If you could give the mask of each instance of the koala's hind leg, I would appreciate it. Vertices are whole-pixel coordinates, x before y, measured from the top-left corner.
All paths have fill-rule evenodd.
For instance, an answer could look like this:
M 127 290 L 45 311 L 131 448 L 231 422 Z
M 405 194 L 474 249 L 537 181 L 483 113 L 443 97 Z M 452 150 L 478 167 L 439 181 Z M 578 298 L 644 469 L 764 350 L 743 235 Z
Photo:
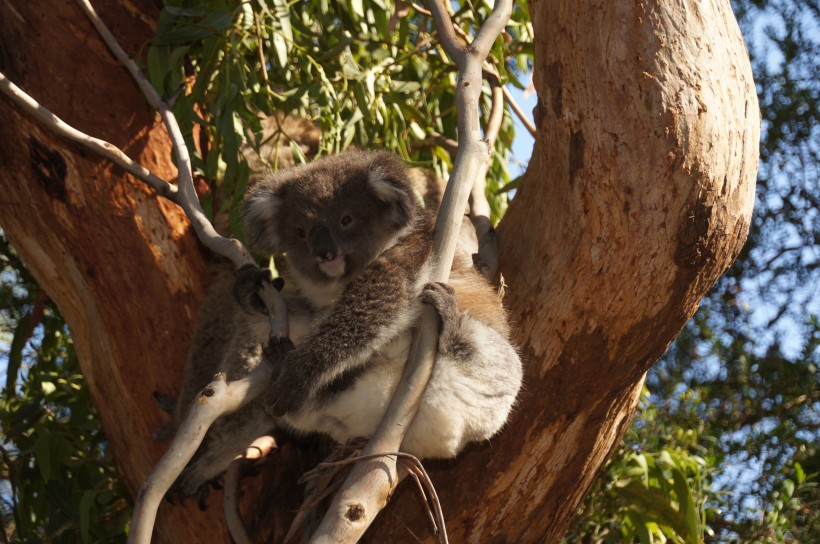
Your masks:
M 258 437 L 269 433 L 273 427 L 272 421 L 259 402 L 254 402 L 233 413 L 218 419 L 213 425 L 207 434 L 195 457 L 184 470 L 173 486 L 172 493 L 183 499 L 200 494 L 209 483 L 221 475 L 236 456 L 241 454 Z
M 447 422 L 439 427 L 441 448 L 433 456 L 452 457 L 468 442 L 486 440 L 495 434 L 505 423 L 521 386 L 523 372 L 520 358 L 504 333 L 475 318 L 472 313 L 459 310 L 453 289 L 446 284 L 431 282 L 424 286 L 420 296 L 421 301 L 432 306 L 441 319 L 437 362 L 419 414 L 427 413 L 431 421 Z

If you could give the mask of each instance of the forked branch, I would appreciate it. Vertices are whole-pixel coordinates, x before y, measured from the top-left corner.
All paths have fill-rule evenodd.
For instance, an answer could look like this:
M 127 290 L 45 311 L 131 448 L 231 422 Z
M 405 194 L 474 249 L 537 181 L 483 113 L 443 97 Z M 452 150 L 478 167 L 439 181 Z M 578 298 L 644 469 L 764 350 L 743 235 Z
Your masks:
M 135 505 L 129 542 L 149 543 L 159 503 L 197 449 L 210 425 L 220 416 L 237 409 L 257 396 L 268 382 L 272 369 L 264 362 L 256 371 L 242 380 L 226 384 L 224 376 L 218 377 L 199 394 L 188 417 L 179 428 L 168 450 L 146 479 Z M 69 125 L 41 105 L 0 73 L 0 89 L 22 109 L 36 118 L 46 127 L 58 134 L 78 143 L 121 167 L 185 210 L 198 209 L 202 213 L 191 182 L 189 191 L 181 191 L 134 161 L 113 144 L 90 136 Z M 232 259 L 238 264 L 244 264 L 251 255 L 235 240 L 227 240 L 217 234 L 203 213 L 204 221 L 192 222 L 199 239 L 208 246 Z M 284 301 L 273 288 L 266 286 L 261 295 L 272 316 L 271 325 L 273 331 L 280 336 L 287 336 L 287 316 Z
M 182 423 L 169 448 L 145 480 L 135 503 L 128 540 L 129 544 L 149 544 L 154 525 L 159 504 L 184 467 L 193 456 L 213 422 L 222 415 L 236 411 L 250 400 L 261 394 L 270 380 L 272 369 L 269 364 L 261 364 L 243 379 L 228 383 L 224 374 L 219 374 L 196 398 L 188 415 Z
M 245 247 L 237 240 L 220 236 L 215 230 L 200 205 L 194 187 L 190 156 L 179 126 L 168 102 L 162 98 L 147 79 L 133 59 L 124 51 L 110 31 L 95 11 L 89 0 L 76 0 L 117 59 L 127 68 L 151 106 L 159 112 L 171 139 L 178 170 L 178 185 L 181 197 L 178 203 L 183 209 L 201 241 L 211 250 L 230 259 L 237 268 L 245 264 L 254 263 L 253 259 Z
M 186 419 L 177 432 L 168 450 L 146 479 L 136 502 L 132 519 L 129 543 L 149 544 L 159 503 L 197 449 L 210 425 L 220 416 L 234 411 L 260 394 L 270 378 L 273 369 L 264 361 L 257 369 L 242 380 L 227 384 L 223 376 L 216 379 L 201 392 Z M 35 117 L 47 128 L 58 134 L 78 143 L 121 167 L 156 190 L 161 195 L 181 206 L 189 218 L 199 239 L 208 247 L 231 260 L 238 266 L 253 261 L 246 249 L 237 240 L 222 238 L 214 229 L 201 209 L 191 182 L 189 191 L 179 190 L 134 161 L 114 145 L 85 134 L 64 122 L 20 89 L 0 73 L 0 91 L 7 95 L 23 110 Z M 266 284 L 260 294 L 271 315 L 272 334 L 282 337 L 288 334 L 287 313 L 283 299 L 273 287 Z M 192 214 L 200 213 L 200 221 L 195 221 Z M 180 180 L 184 177 L 180 169 Z M 181 141 L 181 136 L 173 142 Z

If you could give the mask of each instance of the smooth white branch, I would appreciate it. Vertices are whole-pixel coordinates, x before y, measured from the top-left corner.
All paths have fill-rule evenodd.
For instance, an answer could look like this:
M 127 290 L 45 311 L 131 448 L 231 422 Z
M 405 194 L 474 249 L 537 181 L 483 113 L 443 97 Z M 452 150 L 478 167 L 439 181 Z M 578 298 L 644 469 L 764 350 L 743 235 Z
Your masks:
M 243 379 L 228 383 L 224 374 L 218 374 L 215 378 L 194 400 L 187 416 L 179 428 L 166 452 L 147 477 L 136 499 L 128 541 L 129 544 L 150 544 L 158 506 L 183 468 L 193 456 L 211 425 L 217 418 L 235 411 L 260 394 L 266 388 L 272 374 L 272 368 L 267 364 L 261 364 Z
M 202 209 L 197 197 L 193 183 L 190 155 L 178 124 L 169 104 L 163 99 L 145 76 L 135 61 L 124 51 L 108 28 L 98 15 L 89 0 L 76 0 L 116 58 L 124 65 L 135 80 L 150 105 L 159 112 L 171 140 L 178 168 L 178 187 L 182 197 L 178 203 L 183 209 L 199 238 L 209 249 L 230 259 L 237 268 L 254 261 L 247 249 L 237 240 L 220 236 L 215 230 Z
M 82 132 L 65 122 L 26 93 L 7 78 L 4 74 L 0 73 L 0 90 L 11 99 L 21 109 L 31 115 L 47 128 L 57 134 L 77 143 L 108 160 L 147 184 L 158 193 L 172 202 L 179 203 L 179 193 L 177 187 L 165 181 L 132 159 L 116 146 L 106 141 L 93 137 Z
M 199 394 L 177 432 L 169 448 L 149 475 L 139 493 L 132 517 L 128 544 L 149 544 L 160 501 L 196 451 L 210 426 L 218 417 L 233 412 L 259 395 L 267 386 L 272 373 L 270 365 L 264 361 L 242 380 L 227 384 L 224 376 L 218 376 Z M 123 50 L 88 0 L 77 1 L 112 52 L 130 72 L 151 106 L 158 110 L 172 143 L 178 168 L 178 181 L 177 202 L 183 209 L 199 239 L 211 250 L 230 259 L 238 268 L 246 264 L 256 264 L 249 252 L 238 240 L 225 238 L 218 234 L 202 209 L 194 188 L 190 156 L 177 121 L 168 102 L 163 100 L 144 75 L 137 64 Z M 260 294 L 271 316 L 272 336 L 288 336 L 288 323 L 284 300 L 271 285 L 265 284 Z
M 240 486 L 240 473 L 245 460 L 257 460 L 267 456 L 277 448 L 276 440 L 271 436 L 265 435 L 254 440 L 242 455 L 237 456 L 229 466 L 225 474 L 224 493 L 224 512 L 229 531 L 235 544 L 253 544 L 248 536 L 241 518 L 239 510 Z

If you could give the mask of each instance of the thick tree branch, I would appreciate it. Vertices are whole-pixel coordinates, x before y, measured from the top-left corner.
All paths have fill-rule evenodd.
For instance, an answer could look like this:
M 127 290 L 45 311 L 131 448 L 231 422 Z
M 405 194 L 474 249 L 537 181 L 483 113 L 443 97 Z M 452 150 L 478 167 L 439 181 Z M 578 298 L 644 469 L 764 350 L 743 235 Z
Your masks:
M 449 275 L 462 222 L 462 215 L 475 180 L 487 159 L 488 147 L 482 136 L 478 113 L 483 63 L 490 45 L 505 27 L 511 11 L 511 0 L 497 0 L 491 15 L 481 28 L 478 42 L 464 48 L 459 42 L 443 1 L 434 0 L 429 5 L 445 49 L 455 62 L 459 70 L 456 93 L 459 147 L 450 179 L 446 189 L 436 224 L 433 250 L 437 265 L 431 277 L 431 281 L 446 281 Z M 384 505 L 398 480 L 395 457 L 381 457 L 377 459 L 357 463 L 331 504 L 314 538 L 313 542 L 354 542 L 358 540 Z M 425 306 L 420 326 L 415 336 L 403 378 L 377 431 L 362 453 L 362 457 L 399 450 L 405 434 L 417 411 L 431 374 L 437 349 L 438 319 L 433 309 Z

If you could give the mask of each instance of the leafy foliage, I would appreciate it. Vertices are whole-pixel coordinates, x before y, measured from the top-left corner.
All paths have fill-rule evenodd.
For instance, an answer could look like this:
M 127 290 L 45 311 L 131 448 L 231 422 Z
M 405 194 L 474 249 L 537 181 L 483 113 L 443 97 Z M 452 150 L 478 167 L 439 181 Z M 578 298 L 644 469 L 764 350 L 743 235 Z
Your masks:
M 9 346 L 6 385 L 0 397 L 0 465 L 5 486 L 0 498 L 6 540 L 32 543 L 125 542 L 125 527 L 130 515 L 130 501 L 107 451 L 99 420 L 93 410 L 66 325 L 54 306 L 29 275 L 0 231 L 0 302 L 0 334 Z
M 288 115 L 307 120 L 322 131 L 318 146 L 312 153 L 336 153 L 350 146 L 387 148 L 418 165 L 429 167 L 445 178 L 453 160 L 441 140 L 457 138 L 454 96 L 456 69 L 438 42 L 431 17 L 409 4 L 396 5 L 392 0 L 330 2 L 326 0 L 286 1 L 172 0 L 163 8 L 157 33 L 148 52 L 148 73 L 152 82 L 168 96 L 183 88 L 174 109 L 189 139 L 189 148 L 200 150 L 194 166 L 208 180 L 220 180 L 225 205 L 233 206 L 242 196 L 250 169 L 244 149 L 250 147 L 263 157 L 263 167 L 275 169 L 294 152 L 300 162 L 304 151 L 291 144 L 285 121 Z M 507 30 L 507 39 L 499 38 L 490 53 L 503 85 L 509 82 L 521 86 L 516 74 L 531 68 L 532 30 L 526 5 L 517 6 Z M 495 147 L 488 190 L 493 192 L 510 181 L 506 158 L 514 137 L 513 123 L 506 113 Z M 466 35 L 472 35 L 491 9 L 489 2 L 466 2 L 453 19 Z M 480 107 L 485 120 L 491 108 L 490 85 L 485 85 Z M 492 199 L 497 214 L 502 212 L 507 195 Z M 277 118 L 272 128 L 263 120 Z M 273 152 L 263 153 L 263 147 L 273 148 Z

